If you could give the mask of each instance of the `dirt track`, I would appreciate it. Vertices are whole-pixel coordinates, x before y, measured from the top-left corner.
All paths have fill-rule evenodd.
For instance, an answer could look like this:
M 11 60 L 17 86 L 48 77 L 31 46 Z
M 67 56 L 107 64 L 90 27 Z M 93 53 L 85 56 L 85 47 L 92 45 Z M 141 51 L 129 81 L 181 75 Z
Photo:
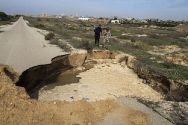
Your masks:
M 63 55 L 64 53 L 61 49 L 53 45 L 48 44 L 48 41 L 45 41 L 43 36 L 34 28 L 29 27 L 23 19 L 23 17 L 22 16 L 19 20 L 12 25 L 1 28 L 0 30 L 5 32 L 0 33 L 0 63 L 2 64 L 6 64 L 12 66 L 17 72 L 21 73 L 28 68 L 38 65 L 50 63 L 52 58 L 59 55 Z

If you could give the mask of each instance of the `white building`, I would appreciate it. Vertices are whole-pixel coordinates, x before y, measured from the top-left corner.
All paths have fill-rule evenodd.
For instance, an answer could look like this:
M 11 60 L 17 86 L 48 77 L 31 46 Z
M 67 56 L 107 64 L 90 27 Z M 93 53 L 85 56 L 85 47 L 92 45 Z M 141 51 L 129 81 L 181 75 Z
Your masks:
M 129 17 L 125 19 L 129 21 L 130 21 L 134 19 L 135 18 Z
M 63 17 L 59 15 L 56 15 L 55 18 L 59 18 L 59 19 Z
M 86 21 L 90 20 L 90 18 L 82 17 L 81 17 L 77 19 L 80 19 L 78 20 Z
M 120 24 L 120 20 L 111 20 L 111 23 L 118 24 Z

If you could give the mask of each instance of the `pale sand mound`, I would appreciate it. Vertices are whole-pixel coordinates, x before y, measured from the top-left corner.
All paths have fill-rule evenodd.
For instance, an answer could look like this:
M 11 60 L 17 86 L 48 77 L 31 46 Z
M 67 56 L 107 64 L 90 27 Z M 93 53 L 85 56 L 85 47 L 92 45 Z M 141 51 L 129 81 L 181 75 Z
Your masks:
M 142 80 L 138 78 L 138 76 L 131 70 L 126 67 L 127 66 L 123 67 L 119 64 L 106 63 L 102 64 L 99 64 L 95 65 L 95 67 L 85 72 L 80 73 L 77 77 L 81 77 L 79 83 L 74 83 L 67 85 L 63 85 L 64 84 L 62 78 L 59 78 L 57 82 L 53 84 L 45 86 L 39 93 L 39 100 L 58 100 L 75 101 L 85 99 L 83 100 L 92 101 L 110 99 L 114 99 L 114 98 L 123 96 L 134 97 L 142 98 L 150 100 L 154 100 L 156 101 L 162 99 L 162 96 L 150 87 L 148 85 L 144 84 Z M 61 84 L 62 81 L 62 86 L 60 84 Z

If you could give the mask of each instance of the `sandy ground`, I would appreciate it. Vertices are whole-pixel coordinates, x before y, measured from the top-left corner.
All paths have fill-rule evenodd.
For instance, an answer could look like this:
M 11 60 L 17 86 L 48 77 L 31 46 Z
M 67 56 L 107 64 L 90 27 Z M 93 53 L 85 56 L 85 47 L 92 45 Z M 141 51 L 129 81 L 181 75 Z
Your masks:
M 29 68 L 37 65 L 46 64 L 50 63 L 52 58 L 61 55 L 65 54 L 61 49 L 53 45 L 48 44 L 49 42 L 44 40 L 44 36 L 37 32 L 38 31 L 34 28 L 29 27 L 23 19 L 22 16 L 19 20 L 12 25 L 7 25 L 1 28 L 0 30 L 5 32 L 0 33 L 0 63 L 9 65 L 13 67 L 17 72 L 21 73 L 25 70 Z
M 76 77 L 80 79 L 80 80 L 75 81 L 75 83 L 70 81 L 66 86 L 65 83 L 64 77 L 68 77 L 66 76 L 60 76 L 56 83 L 48 85 L 44 87 L 40 90 L 39 95 L 39 100 L 44 100 L 48 101 L 57 100 L 75 101 L 80 100 L 95 101 L 109 99 L 114 99 L 118 97 L 126 96 L 131 97 L 141 98 L 149 100 L 153 100 L 158 101 L 162 99 L 162 96 L 157 92 L 147 85 L 143 83 L 143 80 L 138 78 L 138 76 L 131 70 L 125 66 L 123 67 L 119 64 L 114 64 L 110 62 L 99 64 L 98 64 L 93 68 L 85 72 L 83 72 L 76 76 Z

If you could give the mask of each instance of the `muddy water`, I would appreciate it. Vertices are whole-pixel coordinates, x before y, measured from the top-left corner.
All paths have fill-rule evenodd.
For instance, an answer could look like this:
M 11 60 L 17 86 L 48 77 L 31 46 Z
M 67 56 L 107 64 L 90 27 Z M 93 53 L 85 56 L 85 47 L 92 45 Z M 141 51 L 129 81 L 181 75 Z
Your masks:
M 57 80 L 47 85 L 42 89 L 45 91 L 46 91 L 54 89 L 54 87 L 59 86 L 69 85 L 75 83 L 79 83 L 81 78 L 82 77 L 77 76 L 82 72 L 84 72 L 93 68 L 95 67 L 93 66 L 97 64 L 97 62 L 92 60 L 91 61 L 87 61 L 84 65 L 81 70 L 80 70 L 73 71 L 75 70 L 69 70 L 62 73 L 58 78 L 59 79 L 55 79 Z
M 39 100 L 52 101 L 52 100 L 73 101 L 82 100 L 93 101 L 109 99 L 114 99 L 118 97 L 125 96 L 131 97 L 142 98 L 152 100 L 158 100 L 162 99 L 162 96 L 157 92 L 148 86 L 144 84 L 142 80 L 138 78 L 138 76 L 131 70 L 118 64 L 108 63 L 104 63 L 102 64 L 98 64 L 96 65 L 92 68 L 84 72 L 77 74 L 76 74 L 72 72 L 67 72 L 61 75 L 60 76 L 55 83 L 46 86 L 42 88 L 39 92 Z
M 49 91 L 53 89 L 57 86 L 61 86 L 68 85 L 74 83 L 79 83 L 79 81 L 81 78 L 76 76 L 78 75 L 74 72 L 72 71 L 67 71 L 63 73 L 62 73 L 54 83 L 48 85 L 43 88 L 44 91 Z

